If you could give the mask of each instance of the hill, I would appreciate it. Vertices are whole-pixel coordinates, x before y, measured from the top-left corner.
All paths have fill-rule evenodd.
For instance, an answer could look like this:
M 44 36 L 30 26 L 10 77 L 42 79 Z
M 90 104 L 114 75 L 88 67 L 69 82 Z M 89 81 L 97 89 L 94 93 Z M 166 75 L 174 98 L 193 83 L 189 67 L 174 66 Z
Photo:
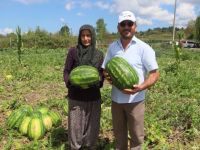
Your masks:
M 164 28 L 159 28 L 149 29 L 146 31 L 141 31 L 137 33 L 137 36 L 141 39 L 145 41 L 154 42 L 169 41 L 173 40 L 172 39 L 173 32 L 173 28 L 171 27 L 162 27 Z M 176 34 L 175 39 L 178 39 L 177 32 L 184 32 L 184 30 L 185 29 L 181 28 L 182 29 L 176 28 L 175 32 Z

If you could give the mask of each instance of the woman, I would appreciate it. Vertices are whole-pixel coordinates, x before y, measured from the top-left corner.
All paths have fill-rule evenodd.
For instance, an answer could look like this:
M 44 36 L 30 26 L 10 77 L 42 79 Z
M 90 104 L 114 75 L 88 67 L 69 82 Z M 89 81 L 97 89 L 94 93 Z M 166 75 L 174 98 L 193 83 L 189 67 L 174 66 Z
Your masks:
M 101 67 L 103 60 L 103 53 L 96 49 L 96 37 L 94 28 L 90 25 L 83 25 L 79 31 L 78 41 L 78 45 L 74 48 L 69 49 L 65 64 L 64 71 L 64 80 L 66 85 L 68 89 L 68 103 L 69 107 L 68 120 L 68 129 L 69 145 L 71 150 L 77 150 L 86 147 L 91 150 L 95 149 L 96 144 L 99 132 L 100 124 L 101 100 L 100 88 L 103 86 L 103 75 Z M 87 89 L 82 89 L 78 87 L 71 85 L 68 79 L 70 72 L 76 67 L 83 65 L 89 65 L 94 67 L 98 69 L 101 79 L 99 83 Z

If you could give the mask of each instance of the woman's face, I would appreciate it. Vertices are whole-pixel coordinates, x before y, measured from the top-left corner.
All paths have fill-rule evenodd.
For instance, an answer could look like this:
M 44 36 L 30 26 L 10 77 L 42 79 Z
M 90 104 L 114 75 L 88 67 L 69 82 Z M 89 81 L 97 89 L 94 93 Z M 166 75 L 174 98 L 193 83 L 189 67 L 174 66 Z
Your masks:
M 81 33 L 81 41 L 83 45 L 87 47 L 87 46 L 91 45 L 91 38 L 92 40 L 91 34 L 89 30 L 82 30 Z

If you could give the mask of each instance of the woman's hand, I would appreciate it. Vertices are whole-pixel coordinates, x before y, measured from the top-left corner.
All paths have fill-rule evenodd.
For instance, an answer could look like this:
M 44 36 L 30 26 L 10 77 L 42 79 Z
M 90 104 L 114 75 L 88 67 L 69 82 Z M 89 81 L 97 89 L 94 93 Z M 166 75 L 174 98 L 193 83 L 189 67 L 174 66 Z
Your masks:
M 103 73 L 104 76 L 107 81 L 111 84 L 112 84 L 112 82 L 111 78 L 108 73 L 104 70 Z

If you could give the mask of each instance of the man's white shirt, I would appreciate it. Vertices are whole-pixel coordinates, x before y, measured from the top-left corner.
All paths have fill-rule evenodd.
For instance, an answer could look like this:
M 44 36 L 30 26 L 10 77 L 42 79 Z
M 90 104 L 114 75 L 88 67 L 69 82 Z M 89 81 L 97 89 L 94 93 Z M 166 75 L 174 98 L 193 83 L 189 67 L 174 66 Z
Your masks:
M 136 71 L 139 77 L 139 84 L 143 83 L 148 72 L 153 70 L 158 69 L 158 65 L 156 59 L 154 50 L 147 44 L 134 36 L 129 44 L 126 49 L 124 49 L 120 40 L 120 39 L 112 43 L 109 47 L 102 65 L 102 68 L 105 68 L 106 63 L 112 58 L 118 56 L 116 57 L 121 57 L 125 59 Z M 133 103 L 141 101 L 145 99 L 145 90 L 132 95 L 122 93 L 121 91 L 114 86 L 112 86 L 111 99 L 116 102 L 119 103 Z

